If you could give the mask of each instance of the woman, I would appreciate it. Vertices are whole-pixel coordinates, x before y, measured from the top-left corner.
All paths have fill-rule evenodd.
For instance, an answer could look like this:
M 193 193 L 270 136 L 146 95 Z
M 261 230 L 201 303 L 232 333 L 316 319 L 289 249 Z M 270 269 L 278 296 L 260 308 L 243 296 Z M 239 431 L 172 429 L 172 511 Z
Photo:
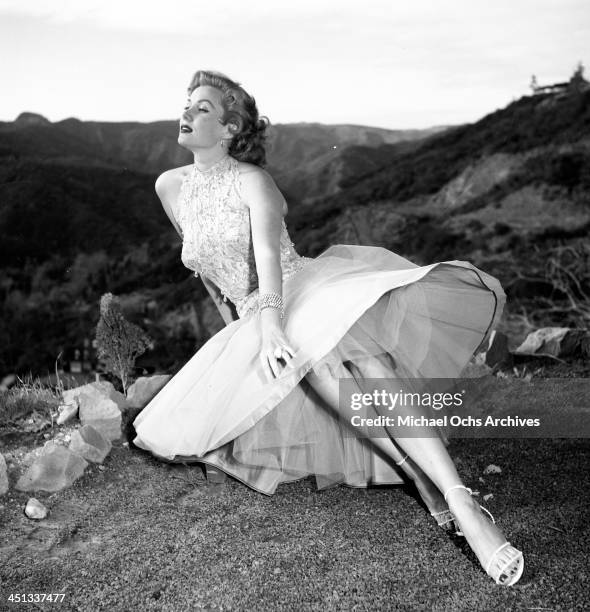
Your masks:
M 135 419 L 136 445 L 167 461 L 200 461 L 220 469 L 261 492 L 272 495 L 278 484 L 314 474 L 319 488 L 339 483 L 355 486 L 402 483 L 401 472 L 413 480 L 439 525 L 456 522 L 487 573 L 499 584 L 513 585 L 523 573 L 523 556 L 484 515 L 461 480 L 438 432 L 424 426 L 423 437 L 397 438 L 394 428 L 386 427 L 382 436 L 352 435 L 338 400 L 338 379 L 344 379 L 360 392 L 367 378 L 414 380 L 417 389 L 426 378 L 456 378 L 499 319 L 506 298 L 498 281 L 466 262 L 445 262 L 421 267 L 380 247 L 334 245 L 314 259 L 298 255 L 285 226 L 286 202 L 269 174 L 263 170 L 265 121 L 259 117 L 255 101 L 241 86 L 220 73 L 198 71 L 188 87 L 189 99 L 180 121 L 178 143 L 194 154 L 194 164 L 164 172 L 155 187 L 168 217 L 183 240 L 182 262 L 203 280 L 227 325 L 206 343 Z M 231 303 L 240 317 L 233 320 Z

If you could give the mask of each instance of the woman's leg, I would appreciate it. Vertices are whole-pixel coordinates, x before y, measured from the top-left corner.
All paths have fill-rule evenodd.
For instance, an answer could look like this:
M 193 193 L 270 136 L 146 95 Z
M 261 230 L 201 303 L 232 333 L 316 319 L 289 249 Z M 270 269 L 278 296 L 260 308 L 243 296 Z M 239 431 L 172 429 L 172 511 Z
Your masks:
M 424 438 L 398 438 L 394 429 L 388 428 L 389 435 L 437 487 L 443 493 L 453 488 L 448 497 L 449 508 L 456 517 L 467 540 L 484 568 L 494 553 L 506 540 L 501 531 L 481 513 L 479 505 L 465 489 L 455 488 L 462 483 L 455 466 L 437 432 L 428 427 L 423 427 Z M 312 370 L 306 376 L 307 381 L 315 391 L 334 410 L 339 412 L 339 386 L 337 377 L 319 376 Z M 384 439 L 372 438 L 372 442 L 395 460 L 399 462 L 399 451 L 391 451 L 392 447 Z M 371 365 L 371 378 L 391 378 L 376 359 Z M 496 556 L 493 564 L 502 567 L 510 561 L 510 551 L 505 549 Z M 359 392 L 366 392 L 361 387 L 357 385 Z M 516 571 L 513 566 L 509 571 Z
M 431 513 L 438 513 L 448 509 L 448 505 L 438 487 L 413 460 L 408 453 L 401 449 L 395 440 L 387 432 L 387 437 L 371 437 L 371 444 L 376 447 L 385 455 L 393 459 L 398 466 L 414 484 L 427 507 Z M 351 381 L 360 378 L 383 378 L 383 368 L 376 370 L 377 358 L 369 358 L 361 362 L 357 361 L 349 367 L 341 363 L 339 371 L 333 371 L 331 377 L 327 373 L 320 377 L 311 372 L 306 376 L 306 380 L 327 404 L 338 414 L 337 406 L 339 398 L 338 378 L 346 378 Z M 360 393 L 362 390 L 357 386 Z
M 441 522 L 436 518 L 440 525 L 452 530 L 456 527 L 448 512 L 448 506 L 442 494 L 434 483 L 403 450 L 388 436 L 387 443 L 393 445 L 396 452 L 395 461 L 405 474 L 413 483 L 423 501 L 432 515 L 441 514 Z M 364 359 L 356 359 L 354 363 L 346 361 L 342 366 L 342 371 L 333 373 L 338 375 L 351 379 L 380 378 L 392 368 L 391 356 L 387 355 L 379 355 L 377 356 L 368 356 Z M 379 369 L 375 370 L 377 362 L 381 363 Z M 377 439 L 382 443 L 383 439 Z

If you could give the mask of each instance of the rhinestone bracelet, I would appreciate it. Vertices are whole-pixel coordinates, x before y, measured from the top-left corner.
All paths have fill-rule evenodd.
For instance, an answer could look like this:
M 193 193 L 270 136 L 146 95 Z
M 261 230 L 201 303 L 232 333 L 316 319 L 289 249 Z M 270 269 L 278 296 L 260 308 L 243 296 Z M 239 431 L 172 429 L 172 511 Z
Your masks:
M 271 307 L 280 309 L 280 319 L 284 318 L 284 305 L 282 297 L 279 293 L 270 292 L 268 293 L 264 293 L 259 296 L 259 309 L 261 312 L 264 308 Z

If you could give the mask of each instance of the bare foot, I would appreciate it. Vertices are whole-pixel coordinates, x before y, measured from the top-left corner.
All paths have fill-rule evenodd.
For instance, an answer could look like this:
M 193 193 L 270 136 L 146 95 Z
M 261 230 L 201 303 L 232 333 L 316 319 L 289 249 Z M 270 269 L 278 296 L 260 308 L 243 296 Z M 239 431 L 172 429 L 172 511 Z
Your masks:
M 498 584 L 513 584 L 520 576 L 524 562 L 521 554 L 512 546 L 508 545 L 507 541 L 501 530 L 483 514 L 479 504 L 470 494 L 468 490 L 460 488 L 447 491 L 447 500 L 449 504 L 449 508 L 454 515 L 468 543 L 476 555 L 481 565 L 491 577 L 495 579 Z

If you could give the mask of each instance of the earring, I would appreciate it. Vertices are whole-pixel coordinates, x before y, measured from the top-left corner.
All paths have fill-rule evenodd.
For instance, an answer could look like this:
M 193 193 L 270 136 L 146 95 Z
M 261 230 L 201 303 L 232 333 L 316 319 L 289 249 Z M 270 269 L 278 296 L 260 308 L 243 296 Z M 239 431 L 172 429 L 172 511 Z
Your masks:
M 222 140 L 220 140 L 220 145 L 223 149 L 224 145 L 224 141 Z

